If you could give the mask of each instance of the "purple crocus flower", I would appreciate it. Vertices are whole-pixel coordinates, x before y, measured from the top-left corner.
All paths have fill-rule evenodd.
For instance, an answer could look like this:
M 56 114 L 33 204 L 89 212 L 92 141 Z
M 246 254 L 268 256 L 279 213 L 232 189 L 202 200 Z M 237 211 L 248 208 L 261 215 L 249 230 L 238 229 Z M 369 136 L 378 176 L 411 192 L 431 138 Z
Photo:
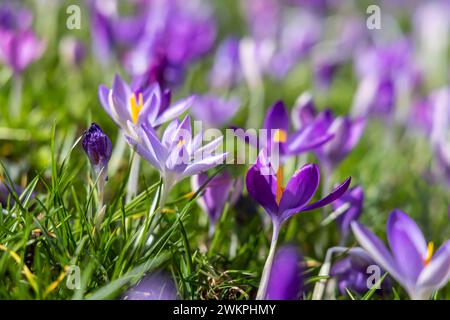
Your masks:
M 156 83 L 142 90 L 139 89 L 135 90 L 120 78 L 120 76 L 116 75 L 111 90 L 103 85 L 99 85 L 99 98 L 102 106 L 108 114 L 124 131 L 127 135 L 136 137 L 136 130 L 143 124 L 150 128 L 154 128 L 172 120 L 180 115 L 189 108 L 193 98 L 191 97 L 181 100 L 171 107 L 168 107 L 170 102 L 170 91 L 165 90 L 161 90 L 160 86 Z
M 370 271 L 369 267 L 377 266 L 375 262 L 362 248 L 352 248 L 348 250 L 348 255 L 342 259 L 334 263 L 330 271 L 330 275 L 336 279 L 337 281 L 339 292 L 343 295 L 347 295 L 347 290 L 362 295 L 366 293 L 376 283 L 371 283 L 369 277 L 373 274 Z M 386 277 L 381 284 L 380 288 L 376 290 L 376 293 L 383 294 L 388 294 L 392 288 L 392 280 L 388 277 Z M 380 277 L 386 272 L 380 268 Z
M 304 286 L 303 279 L 303 260 L 301 255 L 295 247 L 291 246 L 286 246 L 279 248 L 274 258 L 272 269 L 271 271 L 267 289 L 267 294 L 266 298 L 269 300 L 297 300 L 301 298 L 300 296 Z
M 331 203 L 343 195 L 349 187 L 351 178 L 347 178 L 344 182 L 325 197 L 314 203 L 308 204 L 316 192 L 320 181 L 320 175 L 318 166 L 314 164 L 308 164 L 299 169 L 289 180 L 285 188 L 283 185 L 282 167 L 274 168 L 263 149 L 256 162 L 249 170 L 246 177 L 246 184 L 249 195 L 259 203 L 265 210 L 271 218 L 273 226 L 273 232 L 270 250 L 263 273 L 257 299 L 264 299 L 266 295 L 268 277 L 271 266 L 280 228 L 283 223 L 292 216 L 298 213 L 312 210 L 323 207 Z
M 170 123 L 164 132 L 161 141 L 158 137 L 155 131 L 145 123 L 141 124 L 139 128 L 137 128 L 135 136 L 126 135 L 127 141 L 137 152 L 160 172 L 163 182 L 163 192 L 161 198 L 161 203 L 164 203 L 168 194 L 175 184 L 187 177 L 206 171 L 224 162 L 226 153 L 217 153 L 216 150 L 222 142 L 223 136 L 216 139 L 202 147 L 203 132 L 199 132 L 194 138 L 192 134 L 189 115 L 183 121 L 175 120 Z
M 227 171 L 223 171 L 211 179 L 206 186 L 201 196 L 198 198 L 197 202 L 203 211 L 207 213 L 210 219 L 210 236 L 214 231 L 214 229 L 221 216 L 227 202 L 229 202 L 231 206 L 235 204 L 242 193 L 243 186 L 241 178 L 233 179 Z M 191 181 L 192 191 L 197 191 L 209 178 L 206 173 L 201 173 L 192 177 Z
M 112 143 L 108 137 L 101 129 L 96 123 L 92 123 L 89 129 L 85 132 L 83 137 L 82 144 L 83 148 L 86 153 L 95 172 L 99 175 L 102 170 L 106 175 L 108 163 L 110 159 L 112 152 Z
M 177 300 L 178 298 L 176 287 L 173 281 L 166 273 L 160 272 L 156 272 L 156 273 L 148 275 L 143 278 L 134 286 L 122 295 L 121 299 L 124 300 Z
M 20 74 L 34 61 L 41 57 L 46 47 L 45 42 L 40 40 L 33 31 L 29 30 L 23 31 L 6 31 L 0 29 L 0 60 L 9 66 L 16 74 Z
M 361 186 L 355 186 L 347 191 L 344 195 L 335 201 L 332 205 L 334 210 L 337 211 L 341 210 L 341 208 L 346 208 L 342 213 L 341 211 L 339 215 L 335 220 L 337 224 L 343 240 L 345 241 L 350 231 L 350 225 L 352 221 L 357 221 L 361 215 L 363 206 L 364 198 L 364 192 Z
M 379 238 L 365 227 L 357 222 L 351 222 L 352 230 L 358 241 L 371 257 L 405 288 L 411 299 L 429 299 L 433 292 L 446 285 L 450 277 L 450 240 L 445 241 L 443 245 L 433 254 L 434 248 L 433 241 L 427 244 L 421 231 L 415 222 L 406 214 L 399 210 L 394 210 L 390 215 L 387 224 L 387 236 L 390 248 L 390 252 Z
M 281 168 L 275 169 L 266 156 L 264 150 L 260 154 L 255 164 L 249 170 L 246 177 L 246 183 L 247 189 L 251 197 L 257 201 L 266 211 L 270 216 L 275 226 L 279 227 L 282 223 L 295 214 L 320 208 L 329 204 L 342 196 L 347 190 L 350 184 L 350 177 L 325 197 L 311 204 L 308 203 L 317 191 L 320 180 L 320 173 L 317 164 L 307 164 L 302 167 L 290 178 L 285 187 L 283 186 L 284 180 L 280 174 Z
M 435 156 L 437 167 L 437 175 L 443 182 L 445 184 L 450 187 L 450 143 L 448 142 L 443 141 L 439 143 L 435 149 Z
M 222 42 L 217 49 L 211 71 L 209 75 L 211 86 L 215 88 L 233 88 L 243 77 L 241 70 L 239 54 L 239 39 L 230 37 L 222 41 Z
M 209 128 L 220 128 L 224 126 L 235 114 L 238 110 L 240 106 L 240 102 L 239 98 L 235 97 L 231 97 L 227 99 L 215 96 L 210 94 L 205 94 L 207 95 L 196 96 L 195 103 L 190 110 L 196 119 L 202 121 L 205 126 Z

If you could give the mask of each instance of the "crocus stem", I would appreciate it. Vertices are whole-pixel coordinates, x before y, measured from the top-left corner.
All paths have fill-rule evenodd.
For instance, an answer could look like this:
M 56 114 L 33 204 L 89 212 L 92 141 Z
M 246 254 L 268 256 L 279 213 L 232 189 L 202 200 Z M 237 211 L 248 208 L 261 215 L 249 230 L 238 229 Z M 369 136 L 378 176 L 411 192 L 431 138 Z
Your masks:
M 22 95 L 23 79 L 21 75 L 19 74 L 14 74 L 10 97 L 9 106 L 9 112 L 11 116 L 11 117 L 16 118 L 20 115 L 21 111 L 22 101 Z
M 127 191 L 126 201 L 127 203 L 136 195 L 139 175 L 140 161 L 140 157 L 138 154 L 134 154 L 132 160 L 132 162 L 129 176 L 128 180 Z
M 265 264 L 260 282 L 259 288 L 257 293 L 256 300 L 263 300 L 266 298 L 268 283 L 270 276 L 271 271 L 275 252 L 279 234 L 279 223 L 273 223 L 273 231 L 272 236 L 271 243 L 268 256 Z
M 329 249 L 328 250 L 323 263 L 318 275 L 320 277 L 326 277 L 329 275 L 331 267 L 331 261 L 334 253 L 343 253 L 349 250 L 345 247 L 333 247 Z M 325 290 L 327 284 L 327 280 L 325 279 L 320 279 L 320 280 L 316 282 L 315 286 L 313 291 L 312 300 L 322 300 L 323 294 Z

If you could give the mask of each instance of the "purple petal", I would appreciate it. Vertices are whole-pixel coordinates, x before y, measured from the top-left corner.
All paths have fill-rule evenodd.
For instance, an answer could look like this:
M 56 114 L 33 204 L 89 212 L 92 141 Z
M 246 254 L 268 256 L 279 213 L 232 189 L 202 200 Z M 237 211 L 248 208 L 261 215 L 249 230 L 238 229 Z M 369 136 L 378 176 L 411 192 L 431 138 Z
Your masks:
M 114 119 L 114 117 L 111 111 L 111 108 L 109 104 L 109 94 L 110 90 L 105 86 L 102 83 L 100 86 L 99 84 L 98 94 L 100 102 L 105 111 L 107 112 L 110 117 Z
M 279 129 L 283 130 L 287 133 L 289 130 L 289 119 L 287 111 L 283 101 L 277 101 L 269 110 L 267 114 L 265 119 L 263 128 L 268 130 L 272 130 Z
M 134 150 L 152 165 L 160 171 L 162 170 L 161 164 L 159 162 L 151 152 L 150 152 L 135 140 L 130 137 L 125 135 L 125 137 L 127 141 Z
M 194 101 L 195 97 L 192 96 L 185 99 L 179 101 L 174 105 L 170 107 L 157 118 L 154 124 L 154 126 L 160 125 L 164 123 L 172 120 L 179 116 L 184 112 L 191 106 Z
M 346 192 L 351 182 L 351 177 L 348 177 L 342 184 L 337 187 L 327 196 L 318 201 L 311 204 L 303 208 L 302 211 L 307 211 L 319 208 L 327 205 L 339 198 Z
M 280 201 L 279 208 L 282 222 L 301 210 L 303 206 L 309 202 L 317 190 L 320 180 L 320 175 L 318 166 L 314 164 L 308 164 L 304 166 L 293 175 L 286 186 Z
M 404 285 L 407 284 L 398 267 L 391 254 L 381 240 L 374 234 L 365 227 L 354 220 L 351 225 L 352 230 L 358 242 L 375 261 L 378 264 L 388 272 L 401 283 Z
M 387 225 L 387 235 L 390 247 L 399 268 L 402 272 L 402 274 L 409 278 L 414 283 L 424 267 L 423 259 L 425 259 L 427 252 L 427 245 L 425 240 L 421 231 L 414 221 L 407 215 L 399 210 L 394 210 L 389 217 Z
M 285 246 L 278 249 L 274 259 L 269 279 L 266 298 L 270 300 L 294 300 L 299 299 L 299 295 L 303 285 L 302 273 L 303 269 L 301 265 L 302 258 L 297 249 L 291 246 Z
M 257 163 L 251 167 L 247 173 L 246 180 L 246 185 L 249 195 L 254 199 L 266 210 L 268 214 L 275 218 L 278 211 L 278 207 L 275 196 L 273 190 L 276 190 L 276 182 L 275 178 L 271 175 L 263 176 Z

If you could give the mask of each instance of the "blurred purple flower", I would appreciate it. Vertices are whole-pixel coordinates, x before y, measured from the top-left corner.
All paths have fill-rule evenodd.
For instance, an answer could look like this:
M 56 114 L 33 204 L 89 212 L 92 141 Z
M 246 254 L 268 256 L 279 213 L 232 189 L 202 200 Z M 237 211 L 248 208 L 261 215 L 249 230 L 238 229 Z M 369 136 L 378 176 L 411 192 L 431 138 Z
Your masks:
M 158 272 L 146 276 L 140 280 L 137 284 L 124 293 L 121 298 L 123 300 L 177 300 L 178 296 L 176 287 L 172 279 L 166 274 L 162 272 Z
M 345 206 L 349 207 L 341 213 L 336 219 L 336 222 L 340 231 L 342 239 L 346 239 L 350 231 L 350 225 L 352 221 L 357 221 L 361 215 L 364 201 L 364 192 L 361 186 L 355 186 L 347 191 L 345 194 L 334 202 L 333 202 L 332 206 L 335 211 Z
M 335 117 L 329 108 L 316 116 L 314 120 L 314 129 L 313 133 L 318 136 L 323 135 L 331 135 L 332 139 L 324 144 L 316 148 L 316 153 L 321 163 L 327 172 L 329 175 L 334 169 L 348 154 L 356 145 L 359 141 L 364 131 L 365 125 L 365 120 L 363 117 L 353 120 L 347 116 Z M 310 122 L 314 111 L 313 104 L 308 102 L 302 104 L 294 110 L 293 117 L 303 117 L 303 122 L 308 118 Z M 297 119 L 297 123 L 302 122 L 302 119 Z M 308 108 L 305 110 L 301 109 Z
M 142 124 L 152 128 L 157 127 L 164 123 L 168 122 L 179 116 L 189 108 L 193 100 L 193 97 L 186 98 L 169 107 L 171 94 L 169 90 L 161 90 L 160 86 L 156 83 L 144 89 L 139 88 L 135 89 L 123 81 L 120 76 L 116 75 L 111 90 L 100 84 L 98 93 L 101 104 L 104 109 L 108 114 L 127 135 L 136 138 L 136 132 Z
M 229 89 L 235 86 L 243 77 L 240 64 L 239 49 L 239 39 L 230 37 L 222 41 L 216 52 L 213 65 L 209 76 L 212 88 L 225 88 Z
M 427 244 L 421 231 L 414 221 L 406 214 L 399 210 L 394 210 L 390 215 L 387 224 L 387 236 L 391 251 L 389 251 L 380 239 L 365 227 L 357 222 L 352 222 L 352 229 L 358 241 L 371 257 L 405 288 L 411 299 L 429 299 L 433 292 L 446 285 L 450 277 L 450 240 L 445 241 L 433 256 L 434 247 L 433 242 Z
M 360 79 L 360 83 L 355 95 L 353 106 L 353 113 L 359 115 L 380 115 L 386 118 L 392 116 L 395 106 L 397 97 L 401 88 L 411 90 L 417 89 L 421 82 L 421 73 L 414 60 L 412 43 L 406 39 L 402 39 L 392 43 L 369 47 L 359 52 L 355 53 L 355 69 L 357 75 Z
M 286 246 L 279 248 L 275 256 L 268 284 L 266 300 L 297 300 L 301 298 L 301 293 L 304 288 L 303 273 L 303 258 L 297 249 L 292 246 Z
M 61 58 L 66 64 L 70 66 L 79 67 L 85 59 L 86 55 L 86 49 L 83 43 L 79 40 L 73 37 L 67 36 L 60 41 L 59 49 Z
M 227 99 L 219 97 L 209 94 L 204 94 L 206 95 L 196 96 L 195 103 L 190 110 L 196 119 L 202 121 L 205 126 L 209 128 L 220 128 L 229 122 L 238 110 L 240 106 L 240 102 L 239 98 L 235 97 L 231 97 Z
M 83 148 L 89 159 L 94 170 L 98 175 L 103 170 L 106 178 L 106 175 L 108 163 L 111 157 L 112 151 L 112 143 L 108 137 L 101 129 L 96 123 L 92 123 L 89 129 L 84 133 L 82 143 Z
M 10 31 L 0 30 L 0 60 L 6 64 L 17 74 L 22 73 L 31 63 L 40 58 L 44 51 L 46 46 L 44 41 L 40 40 L 32 30 L 24 31 Z
M 160 141 L 155 131 L 145 123 L 140 124 L 140 128 L 136 128 L 135 136 L 125 135 L 128 142 L 137 152 L 160 172 L 163 183 L 163 193 L 161 197 L 163 204 L 174 185 L 185 178 L 208 170 L 222 163 L 225 159 L 226 153 L 217 153 L 216 149 L 219 147 L 223 139 L 223 135 L 202 147 L 203 132 L 199 132 L 193 138 L 189 115 L 181 122 L 177 119 L 171 122 L 165 130 Z
M 361 248 L 352 248 L 348 251 L 348 255 L 344 258 L 334 263 L 329 274 L 337 280 L 339 292 L 343 295 L 347 295 L 347 290 L 362 295 L 369 291 L 370 287 L 373 283 L 368 282 L 369 278 L 372 274 L 367 268 L 371 266 L 377 266 L 370 256 Z M 375 292 L 383 295 L 391 292 L 392 286 L 392 281 L 390 277 L 385 277 L 379 289 Z M 380 277 L 386 272 L 380 268 Z
M 219 220 L 222 213 L 227 202 L 232 206 L 236 203 L 242 192 L 243 186 L 241 178 L 233 179 L 227 171 L 223 171 L 211 179 L 206 186 L 202 195 L 198 198 L 197 202 L 206 214 L 207 213 L 210 219 L 210 235 L 214 232 L 215 225 Z M 191 184 L 193 192 L 196 192 L 209 178 L 205 172 L 191 177 Z
M 33 17 L 31 11 L 15 4 L 11 1 L 5 1 L 0 8 L 0 30 L 7 31 L 25 31 L 31 28 Z
M 437 145 L 435 152 L 435 155 L 437 167 L 437 172 L 436 176 L 445 184 L 450 187 L 450 143 L 448 142 L 442 142 Z

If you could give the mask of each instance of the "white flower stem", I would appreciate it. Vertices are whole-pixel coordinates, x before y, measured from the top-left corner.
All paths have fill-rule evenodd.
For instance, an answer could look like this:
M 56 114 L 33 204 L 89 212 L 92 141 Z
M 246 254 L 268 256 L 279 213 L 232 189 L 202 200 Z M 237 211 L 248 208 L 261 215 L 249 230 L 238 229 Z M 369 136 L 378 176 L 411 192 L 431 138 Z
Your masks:
M 136 152 L 132 157 L 132 162 L 129 176 L 128 181 L 127 190 L 126 201 L 127 203 L 136 195 L 137 191 L 139 174 L 140 162 L 140 157 Z
M 338 253 L 343 253 L 349 250 L 348 248 L 344 247 L 331 247 L 333 248 L 329 248 L 326 254 L 325 259 L 319 272 L 318 276 L 320 277 L 324 277 L 329 276 L 333 254 Z M 323 296 L 327 283 L 327 279 L 319 279 L 321 280 L 317 281 L 314 287 L 312 298 L 312 300 L 322 300 Z
M 11 92 L 9 100 L 9 111 L 10 115 L 12 118 L 16 118 L 20 115 L 21 111 L 22 103 L 22 98 L 23 80 L 22 76 L 18 74 L 14 74 L 12 82 Z
M 279 234 L 279 230 L 280 226 L 278 223 L 273 223 L 273 227 L 271 243 L 268 256 L 265 264 L 260 282 L 259 288 L 257 293 L 256 300 L 265 300 L 267 293 L 267 289 L 271 271 L 277 243 Z

